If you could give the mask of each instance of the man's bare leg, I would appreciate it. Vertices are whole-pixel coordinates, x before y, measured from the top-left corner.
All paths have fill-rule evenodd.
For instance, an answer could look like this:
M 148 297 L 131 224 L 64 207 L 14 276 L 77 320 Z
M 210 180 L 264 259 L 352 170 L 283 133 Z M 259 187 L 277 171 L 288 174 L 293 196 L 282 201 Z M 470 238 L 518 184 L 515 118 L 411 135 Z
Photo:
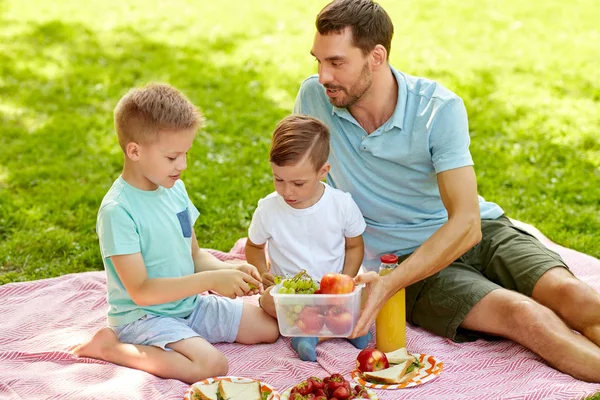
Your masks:
M 591 287 L 575 277 L 565 269 L 561 267 L 557 267 L 546 272 L 538 281 L 533 291 L 532 298 L 552 310 L 565 321 L 567 325 L 580 332 L 595 344 L 600 346 L 600 294 Z
M 578 379 L 593 382 L 600 382 L 600 348 L 585 337 L 574 332 L 550 309 L 519 293 L 504 289 L 497 289 L 487 295 L 473 307 L 464 320 L 460 327 L 508 338 L 526 347 L 540 356 L 555 368 Z
M 137 345 L 121 343 L 113 331 L 109 328 L 101 328 L 90 341 L 76 347 L 72 353 L 78 356 L 99 359 L 123 366 L 141 370 L 163 378 L 177 379 L 190 384 L 209 377 L 226 375 L 228 371 L 228 362 L 225 356 L 203 338 L 196 337 L 179 341 L 168 345 L 173 351 L 166 351 L 154 346 Z

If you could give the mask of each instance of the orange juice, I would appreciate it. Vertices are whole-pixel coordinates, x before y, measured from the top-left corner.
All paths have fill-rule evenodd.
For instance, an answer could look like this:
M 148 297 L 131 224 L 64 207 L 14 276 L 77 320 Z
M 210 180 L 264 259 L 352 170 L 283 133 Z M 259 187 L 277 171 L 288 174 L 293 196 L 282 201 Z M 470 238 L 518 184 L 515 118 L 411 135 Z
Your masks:
M 405 290 L 402 289 L 389 299 L 378 313 L 376 320 L 376 347 L 383 352 L 390 352 L 406 346 L 406 327 Z M 393 271 L 398 259 L 392 264 L 384 262 L 386 256 L 382 256 L 382 266 L 380 270 L 380 275 L 383 276 Z M 389 257 L 387 261 L 392 260 Z

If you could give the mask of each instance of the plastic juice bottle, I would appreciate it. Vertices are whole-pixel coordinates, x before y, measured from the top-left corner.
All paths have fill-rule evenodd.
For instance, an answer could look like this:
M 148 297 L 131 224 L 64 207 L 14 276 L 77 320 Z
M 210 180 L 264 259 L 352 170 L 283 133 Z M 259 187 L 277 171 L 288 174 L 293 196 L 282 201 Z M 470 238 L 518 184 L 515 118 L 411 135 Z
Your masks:
M 379 312 L 376 319 L 376 347 L 383 352 L 390 352 L 406 346 L 406 326 L 405 291 L 403 288 L 390 298 Z M 381 263 L 379 273 L 381 277 L 388 274 L 397 266 L 398 260 L 398 256 L 391 254 L 387 254 L 380 257 Z

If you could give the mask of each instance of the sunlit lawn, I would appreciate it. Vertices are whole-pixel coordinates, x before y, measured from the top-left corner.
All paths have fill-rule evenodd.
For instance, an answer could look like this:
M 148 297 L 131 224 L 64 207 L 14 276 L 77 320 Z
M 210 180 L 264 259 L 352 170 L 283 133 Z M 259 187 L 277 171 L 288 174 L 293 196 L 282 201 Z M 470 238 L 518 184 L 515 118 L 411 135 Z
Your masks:
M 195 228 L 201 246 L 228 251 L 237 238 L 244 236 L 257 200 L 272 190 L 267 158 L 270 133 L 276 122 L 290 111 L 299 83 L 317 68 L 309 54 L 314 28 L 314 18 L 324 1 L 100 1 L 0 1 L 0 116 L 0 283 L 51 277 L 66 273 L 102 269 L 95 231 L 96 211 L 104 194 L 120 171 L 122 158 L 112 127 L 112 110 L 119 97 L 131 87 L 151 81 L 169 82 L 182 90 L 205 112 L 208 123 L 189 155 L 189 167 L 183 176 L 192 199 L 202 214 Z M 480 195 L 501 204 L 510 216 L 535 225 L 554 241 L 600 258 L 600 83 L 599 8 L 595 0 L 530 2 L 522 1 L 417 1 L 413 2 L 381 1 L 397 23 L 391 58 L 393 65 L 407 73 L 435 78 L 464 98 L 468 108 Z

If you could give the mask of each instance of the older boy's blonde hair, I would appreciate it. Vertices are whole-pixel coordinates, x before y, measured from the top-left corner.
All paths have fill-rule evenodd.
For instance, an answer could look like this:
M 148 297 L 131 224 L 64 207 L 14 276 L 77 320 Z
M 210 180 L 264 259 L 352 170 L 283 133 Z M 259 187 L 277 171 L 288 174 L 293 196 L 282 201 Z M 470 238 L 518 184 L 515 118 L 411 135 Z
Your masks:
M 120 99 L 114 111 L 114 121 L 116 130 L 121 148 L 125 151 L 128 143 L 133 142 L 141 144 L 150 144 L 157 140 L 160 132 L 168 131 L 173 132 L 187 130 L 195 130 L 201 127 L 204 121 L 201 112 L 178 90 L 166 84 L 150 84 L 142 88 L 132 89 Z
M 292 165 L 299 162 L 306 154 L 317 172 L 327 161 L 330 149 L 330 132 L 326 125 L 316 118 L 304 115 L 290 115 L 279 122 L 274 131 L 270 153 L 270 161 L 278 166 Z

